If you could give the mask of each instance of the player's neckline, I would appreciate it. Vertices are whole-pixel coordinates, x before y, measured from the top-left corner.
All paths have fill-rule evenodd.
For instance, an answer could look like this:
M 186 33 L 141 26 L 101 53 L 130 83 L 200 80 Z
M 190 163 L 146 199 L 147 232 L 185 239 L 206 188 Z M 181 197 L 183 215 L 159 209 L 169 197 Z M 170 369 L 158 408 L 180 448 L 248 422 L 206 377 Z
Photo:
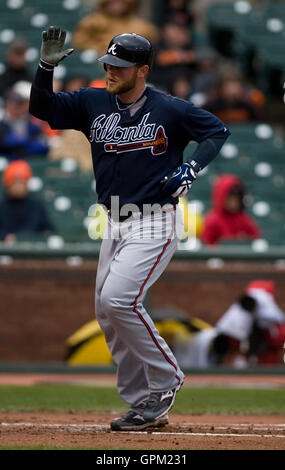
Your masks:
M 118 110 L 123 111 L 129 109 L 138 103 L 144 96 L 146 90 L 146 86 L 145 88 L 140 96 L 133 102 L 128 105 L 123 106 L 125 107 L 120 107 L 117 95 L 115 95 L 115 99 Z

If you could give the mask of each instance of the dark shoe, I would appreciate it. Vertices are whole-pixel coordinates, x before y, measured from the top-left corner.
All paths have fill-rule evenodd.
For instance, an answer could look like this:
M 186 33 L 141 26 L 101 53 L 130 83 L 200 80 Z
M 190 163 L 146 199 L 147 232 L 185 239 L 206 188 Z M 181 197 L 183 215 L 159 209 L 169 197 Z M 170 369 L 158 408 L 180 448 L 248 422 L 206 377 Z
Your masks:
M 158 419 L 151 422 L 147 422 L 143 417 L 143 416 L 132 410 L 129 410 L 126 414 L 119 418 L 112 420 L 110 424 L 111 430 L 116 431 L 131 431 L 142 430 L 146 428 L 153 427 L 160 427 L 168 424 L 168 418 L 166 413 Z
M 152 422 L 158 420 L 170 410 L 173 405 L 177 391 L 181 388 L 182 384 L 181 385 L 170 390 L 163 392 L 155 392 L 151 393 L 149 398 L 144 409 L 143 416 L 144 420 L 148 422 Z

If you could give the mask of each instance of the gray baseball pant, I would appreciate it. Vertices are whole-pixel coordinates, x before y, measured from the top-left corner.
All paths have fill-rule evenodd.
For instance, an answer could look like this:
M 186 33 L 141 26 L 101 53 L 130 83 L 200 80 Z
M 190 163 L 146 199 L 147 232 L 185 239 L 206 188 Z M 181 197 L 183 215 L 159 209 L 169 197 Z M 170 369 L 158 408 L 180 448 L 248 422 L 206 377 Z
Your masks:
M 172 352 L 166 342 L 159 334 L 152 320 L 142 304 L 148 290 L 164 271 L 176 249 L 178 240 L 177 233 L 181 228 L 183 223 L 180 211 L 173 209 L 159 212 L 136 220 L 114 223 L 109 219 L 106 231 L 109 235 L 104 237 L 102 241 L 97 272 L 95 298 L 95 312 L 97 320 L 104 333 L 107 344 L 114 361 L 117 366 L 117 388 L 122 399 L 131 405 L 132 410 L 139 410 L 146 402 L 151 392 L 162 392 L 181 385 L 184 377 Z

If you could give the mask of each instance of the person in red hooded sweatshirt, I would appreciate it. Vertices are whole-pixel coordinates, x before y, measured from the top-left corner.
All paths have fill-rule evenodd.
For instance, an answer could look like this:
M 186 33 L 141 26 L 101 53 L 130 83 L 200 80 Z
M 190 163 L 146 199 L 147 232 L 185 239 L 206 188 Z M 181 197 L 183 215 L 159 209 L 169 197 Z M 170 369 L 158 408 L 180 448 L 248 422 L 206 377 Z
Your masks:
M 239 177 L 233 174 L 225 174 L 220 176 L 215 180 L 212 191 L 212 209 L 205 215 L 203 231 L 201 237 L 203 242 L 209 245 L 213 245 L 223 241 L 238 240 L 242 240 L 247 239 L 252 240 L 261 237 L 261 231 L 252 217 L 245 212 L 244 199 L 245 190 L 243 184 Z

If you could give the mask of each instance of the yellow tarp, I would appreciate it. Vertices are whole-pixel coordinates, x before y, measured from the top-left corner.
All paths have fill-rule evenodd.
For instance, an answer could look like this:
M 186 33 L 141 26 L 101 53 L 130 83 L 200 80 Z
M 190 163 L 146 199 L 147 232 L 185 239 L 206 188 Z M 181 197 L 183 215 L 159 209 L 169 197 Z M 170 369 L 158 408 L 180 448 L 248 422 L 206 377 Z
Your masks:
M 96 319 L 84 325 L 80 328 L 72 335 L 67 339 L 66 344 L 68 353 L 66 361 L 70 364 L 75 365 L 95 365 L 109 365 L 113 363 L 112 358 L 106 343 L 104 335 Z M 191 339 L 196 331 L 212 326 L 198 318 L 193 318 L 189 324 L 189 326 L 176 320 L 167 319 L 162 321 L 156 322 L 155 325 L 160 334 L 166 341 L 171 348 L 172 343 L 175 341 Z

